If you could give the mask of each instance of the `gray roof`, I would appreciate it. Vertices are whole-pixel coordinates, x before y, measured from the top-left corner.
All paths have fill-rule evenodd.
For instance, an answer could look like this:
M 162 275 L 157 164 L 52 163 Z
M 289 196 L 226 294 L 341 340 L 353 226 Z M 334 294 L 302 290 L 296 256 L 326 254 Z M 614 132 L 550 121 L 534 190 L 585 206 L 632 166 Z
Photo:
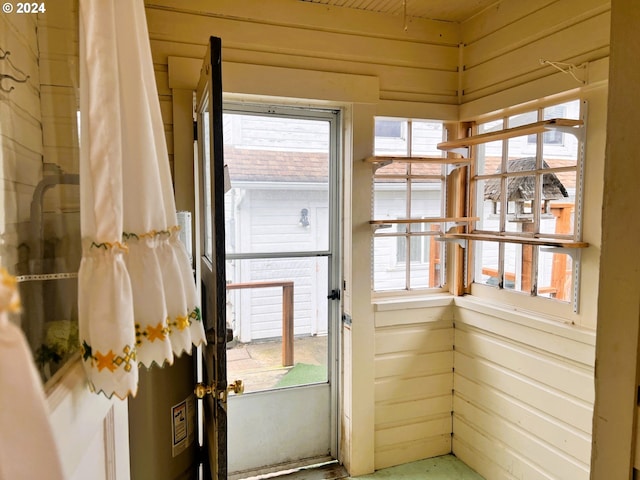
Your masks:
M 519 202 L 533 200 L 535 193 L 535 176 L 532 172 L 532 175 L 507 177 L 507 181 L 508 201 L 512 201 Z M 565 187 L 554 173 L 543 174 L 543 179 L 542 194 L 543 200 L 549 200 L 558 199 L 569 196 Z M 536 159 L 533 157 L 508 160 L 507 172 L 514 172 L 531 171 L 536 169 Z M 484 189 L 484 196 L 485 200 L 500 201 L 500 178 L 493 178 L 486 181 Z M 543 160 L 543 168 L 550 168 L 547 163 Z

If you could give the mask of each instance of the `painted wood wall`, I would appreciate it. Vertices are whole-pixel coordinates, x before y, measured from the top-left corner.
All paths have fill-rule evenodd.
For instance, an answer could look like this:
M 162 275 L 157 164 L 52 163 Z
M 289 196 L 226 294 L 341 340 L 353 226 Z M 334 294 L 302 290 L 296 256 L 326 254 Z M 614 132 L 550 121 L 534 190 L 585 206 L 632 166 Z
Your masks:
M 570 63 L 579 66 L 586 62 L 592 62 L 609 57 L 609 45 L 610 1 L 603 0 L 534 0 L 525 2 L 500 2 L 461 25 L 464 65 L 461 77 L 462 104 L 479 102 L 492 96 L 500 97 L 521 86 L 528 89 L 534 84 L 557 72 L 552 66 L 541 65 L 540 60 Z M 568 88 L 574 88 L 580 85 L 567 75 L 563 81 Z M 575 70 L 579 79 L 588 79 L 588 68 Z
M 15 83 L 8 79 L 1 81 L 4 89 L 14 88 L 10 93 L 0 91 L 0 118 L 2 118 L 2 128 L 0 132 L 0 172 L 3 184 L 0 200 L 2 205 L 0 227 L 2 228 L 3 246 L 0 255 L 1 264 L 15 275 L 15 268 L 22 268 L 19 264 L 18 245 L 28 242 L 28 228 L 24 228 L 30 217 L 30 205 L 33 192 L 42 175 L 42 111 L 40 101 L 40 85 L 38 65 L 39 58 L 36 17 L 31 15 L 12 15 L 2 14 L 0 18 L 0 48 L 11 53 L 7 59 L 0 61 L 0 72 L 22 78 L 22 74 L 14 69 L 9 61 L 31 78 L 25 83 Z
M 557 478 L 588 479 L 591 454 L 591 433 L 594 392 L 595 331 L 588 329 L 581 329 L 540 318 L 486 305 L 468 297 L 456 299 L 453 413 L 453 453 L 488 479 L 510 479 L 515 478 L 538 479 Z
M 29 224 L 31 215 L 30 208 L 34 190 L 45 174 L 58 173 L 60 168 L 68 173 L 78 173 L 78 155 L 76 120 L 77 100 L 73 80 L 78 49 L 77 3 L 72 0 L 60 0 L 54 5 L 47 3 L 47 13 L 36 15 L 0 14 L 0 48 L 10 51 L 10 60 L 30 77 L 25 84 L 13 84 L 3 80 L 3 87 L 15 86 L 10 93 L 0 92 L 0 169 L 3 185 L 0 201 L 0 225 L 3 241 L 0 262 L 14 274 L 29 274 L 29 262 L 18 256 L 18 245 L 31 243 Z M 127 402 L 114 402 L 89 392 L 80 361 L 71 362 L 45 387 L 51 422 L 66 479 L 129 479 Z M 45 211 L 78 211 L 78 192 L 47 196 Z M 0 60 L 0 72 L 20 76 L 4 60 Z M 28 302 L 43 306 L 42 290 L 39 298 L 23 298 L 23 303 Z M 34 318 L 26 318 L 23 326 L 27 332 Z M 76 218 L 76 233 L 79 229 L 79 218 Z M 79 255 L 79 244 L 74 248 Z
M 402 302 L 391 305 L 376 301 L 375 312 L 365 287 L 370 280 L 354 274 L 371 270 L 347 266 L 346 281 L 354 290 L 345 292 L 345 309 L 354 323 L 344 328 L 345 377 L 343 441 L 359 443 L 347 448 L 346 459 L 354 474 L 452 451 L 488 478 L 516 478 L 525 472 L 535 478 L 586 478 L 590 455 L 590 424 L 593 395 L 593 332 L 561 324 L 562 316 L 540 327 L 536 316 L 521 314 L 522 322 L 498 309 L 490 313 L 467 303 L 451 306 Z M 256 1 L 189 2 L 188 7 L 177 0 L 146 1 L 152 50 L 162 105 L 170 106 L 169 57 L 202 58 L 208 35 L 222 36 L 224 68 L 228 71 L 255 75 L 268 71 L 266 85 L 251 77 L 224 90 L 245 94 L 267 94 L 315 99 L 320 85 L 299 83 L 342 73 L 376 79 L 379 87 L 372 108 L 355 108 L 353 118 L 354 137 L 347 133 L 347 143 L 360 159 L 373 149 L 357 139 L 371 139 L 371 114 L 465 120 L 582 86 L 579 82 L 538 61 L 542 58 L 559 62 L 588 63 L 585 79 L 606 82 L 609 29 L 609 1 L 597 0 L 503 2 L 460 26 L 413 19 L 406 34 L 399 19 L 284 0 Z M 600 93 L 596 99 L 598 106 L 588 126 L 590 165 L 586 181 L 590 192 L 584 234 L 595 247 L 582 258 L 592 266 L 583 277 L 586 295 L 596 295 L 603 142 L 601 128 L 607 117 Z M 346 265 L 370 265 L 368 249 L 370 230 L 358 228 L 359 220 L 367 216 L 366 207 L 351 200 L 370 198 L 368 170 L 360 167 L 355 159 L 345 175 L 348 187 L 346 216 Z M 595 310 L 586 309 L 579 323 L 594 327 Z M 163 108 L 170 152 L 172 120 L 169 108 Z M 504 447 L 494 456 L 489 454 L 491 441 Z M 518 308 L 519 300 L 508 301 L 510 311 Z M 359 102 L 347 94 L 336 100 Z M 464 67 L 461 76 L 456 73 L 460 61 Z M 373 446 L 368 445 L 369 432 L 373 433 Z M 292 72 L 309 74 L 292 78 Z
M 451 453 L 453 368 L 454 342 L 453 315 L 453 300 L 446 297 L 439 300 L 430 308 L 407 308 L 406 304 L 400 308 L 393 303 L 377 305 L 375 317 L 376 328 L 375 337 L 375 468 L 379 469 L 420 459 Z

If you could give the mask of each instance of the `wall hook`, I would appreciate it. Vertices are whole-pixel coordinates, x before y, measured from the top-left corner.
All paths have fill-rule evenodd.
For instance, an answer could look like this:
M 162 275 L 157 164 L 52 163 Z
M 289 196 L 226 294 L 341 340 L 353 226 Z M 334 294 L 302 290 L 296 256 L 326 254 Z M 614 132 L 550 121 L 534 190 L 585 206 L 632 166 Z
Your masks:
M 6 93 L 8 93 L 15 89 L 14 85 L 6 87 L 1 83 L 5 80 L 10 81 L 17 83 L 25 83 L 31 77 L 26 74 L 20 69 L 15 66 L 9 57 L 11 52 L 7 50 L 0 48 L 0 60 L 5 60 L 15 72 L 23 78 L 19 78 L 13 75 L 4 73 L 0 73 L 0 90 Z
M 541 65 L 548 65 L 553 67 L 559 71 L 563 73 L 568 74 L 581 84 L 587 84 L 586 80 L 582 80 L 576 75 L 576 71 L 583 68 L 586 72 L 587 63 L 584 63 L 578 66 L 574 64 L 570 63 L 550 61 L 544 59 L 540 59 L 539 61 Z
M 29 78 L 28 74 L 24 79 L 19 79 L 9 74 L 4 74 L 0 73 L 0 89 L 4 92 L 9 93 L 16 88 L 13 86 L 8 87 L 10 88 L 7 88 L 1 83 L 5 80 L 9 80 L 18 83 L 25 83 Z

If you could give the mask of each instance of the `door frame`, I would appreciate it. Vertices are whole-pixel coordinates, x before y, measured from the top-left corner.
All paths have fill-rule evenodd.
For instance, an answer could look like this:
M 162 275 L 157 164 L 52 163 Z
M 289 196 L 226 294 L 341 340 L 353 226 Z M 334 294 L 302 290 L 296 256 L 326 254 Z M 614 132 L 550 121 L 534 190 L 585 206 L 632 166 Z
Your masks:
M 330 142 L 329 159 L 329 199 L 328 216 L 334 220 L 329 222 L 329 243 L 326 250 L 331 258 L 328 264 L 327 287 L 327 297 L 332 290 L 338 290 L 340 294 L 339 298 L 332 301 L 327 298 L 327 315 L 330 320 L 328 325 L 329 351 L 328 375 L 330 380 L 330 456 L 340 462 L 340 423 L 342 406 L 340 400 L 342 381 L 341 373 L 342 317 L 343 278 L 342 219 L 344 195 L 343 178 L 344 158 L 343 151 L 345 110 L 337 104 L 326 102 L 317 103 L 304 99 L 291 99 L 249 96 L 245 98 L 239 94 L 223 94 L 223 112 L 229 112 L 243 114 L 299 116 L 304 119 L 313 118 L 313 112 L 322 112 L 321 119 L 327 120 L 327 113 L 333 113 L 330 130 L 332 137 Z M 296 252 L 294 256 L 303 256 L 314 252 Z M 271 258 L 270 253 L 258 254 L 261 258 Z M 233 258 L 244 259 L 246 254 L 237 254 Z M 260 473 L 270 473 L 266 470 Z M 300 115 L 295 115 L 296 110 Z

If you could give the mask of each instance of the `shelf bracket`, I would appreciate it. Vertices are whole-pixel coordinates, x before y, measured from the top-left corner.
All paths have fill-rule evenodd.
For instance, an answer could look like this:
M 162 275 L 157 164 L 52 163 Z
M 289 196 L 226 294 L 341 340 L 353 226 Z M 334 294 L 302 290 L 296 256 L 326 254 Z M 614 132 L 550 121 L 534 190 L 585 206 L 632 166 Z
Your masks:
M 538 248 L 542 252 L 556 254 L 565 254 L 571 257 L 573 262 L 579 261 L 580 252 L 581 254 L 581 249 L 570 248 L 547 246 L 542 246 Z
M 555 126 L 547 130 L 552 130 L 573 135 L 575 136 L 577 140 L 581 141 L 583 139 L 584 131 L 584 127 L 559 126 Z
M 460 246 L 461 248 L 466 249 L 467 247 L 467 240 L 465 239 L 453 238 L 439 237 L 435 239 L 438 241 L 455 244 Z
M 374 174 L 377 170 L 393 163 L 393 161 L 391 160 L 385 160 L 381 161 L 377 161 L 373 163 L 372 164 Z
M 387 229 L 392 228 L 392 224 L 371 224 L 372 229 L 374 233 L 379 230 L 382 229 Z
M 459 154 L 463 156 L 463 159 L 468 159 L 470 155 L 470 148 L 468 147 L 455 147 L 457 148 L 446 149 L 447 153 L 448 152 Z

